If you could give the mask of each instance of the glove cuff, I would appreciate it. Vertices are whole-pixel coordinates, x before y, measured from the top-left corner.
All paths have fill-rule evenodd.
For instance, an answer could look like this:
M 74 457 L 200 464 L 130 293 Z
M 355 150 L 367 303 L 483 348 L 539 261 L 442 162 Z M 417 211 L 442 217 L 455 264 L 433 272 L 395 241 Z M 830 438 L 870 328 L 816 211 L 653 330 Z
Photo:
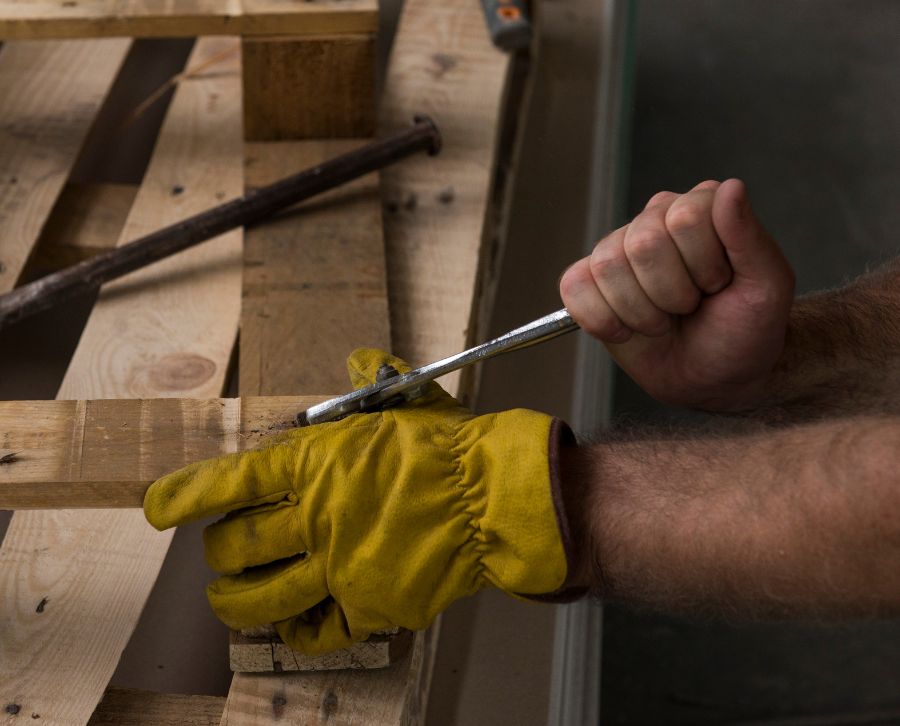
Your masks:
M 539 595 L 527 595 L 529 599 L 543 602 L 566 603 L 579 599 L 588 593 L 589 588 L 577 582 L 580 562 L 582 558 L 580 528 L 570 515 L 574 509 L 572 501 L 567 502 L 564 492 L 564 486 L 562 468 L 562 453 L 564 449 L 577 446 L 576 438 L 570 427 L 560 419 L 554 418 L 550 425 L 548 448 L 548 455 L 551 495 L 567 563 L 567 576 L 562 586 L 553 592 Z

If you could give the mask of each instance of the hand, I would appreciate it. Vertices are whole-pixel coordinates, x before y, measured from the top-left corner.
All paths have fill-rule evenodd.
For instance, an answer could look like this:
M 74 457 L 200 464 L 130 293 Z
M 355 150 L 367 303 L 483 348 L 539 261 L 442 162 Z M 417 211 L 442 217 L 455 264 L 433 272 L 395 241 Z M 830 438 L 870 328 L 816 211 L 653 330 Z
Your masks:
M 631 223 L 611 233 L 597 244 L 592 254 L 571 266 L 560 279 L 562 301 L 582 328 L 605 343 L 616 362 L 648 393 L 663 402 L 713 410 L 738 410 L 753 404 L 762 396 L 767 381 L 783 351 L 794 286 L 794 274 L 778 246 L 752 213 L 743 183 L 734 179 L 721 183 L 707 180 L 685 194 L 657 193 Z
M 208 586 L 208 599 L 219 618 L 234 629 L 271 623 L 289 646 L 312 655 L 344 647 L 389 626 L 423 629 L 452 602 L 492 584 L 510 593 L 540 595 L 562 587 L 568 570 L 562 532 L 567 532 L 564 517 L 557 519 L 557 447 L 565 426 L 542 414 L 521 410 L 476 417 L 432 382 L 423 397 L 399 407 L 287 432 L 258 450 L 194 464 L 159 480 L 149 488 L 143 504 L 148 521 L 161 530 L 220 512 L 228 515 L 205 530 L 206 559 L 221 577 Z M 359 350 L 347 362 L 355 386 L 371 384 L 381 363 L 389 363 L 403 373 L 409 366 L 380 351 Z

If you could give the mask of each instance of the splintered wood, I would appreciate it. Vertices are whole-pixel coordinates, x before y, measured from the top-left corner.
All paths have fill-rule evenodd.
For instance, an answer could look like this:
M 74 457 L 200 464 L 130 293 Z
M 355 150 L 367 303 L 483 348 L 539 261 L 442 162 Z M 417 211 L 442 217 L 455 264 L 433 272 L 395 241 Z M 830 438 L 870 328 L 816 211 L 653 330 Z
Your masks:
M 377 26 L 377 0 L 316 0 L 304 2 L 286 2 L 282 0 L 130 0 L 80 0 L 68 2 L 57 0 L 0 0 L 0 39 L 82 38 L 112 36 L 153 37 L 187 37 L 207 35 L 246 35 L 346 33 L 373 33 Z
M 24 401 L 0 402 L 0 509 L 105 508 L 141 507 L 145 490 L 157 477 L 189 463 L 253 447 L 269 436 L 293 427 L 296 414 L 324 397 L 269 397 L 263 398 L 195 400 L 184 399 L 56 401 Z

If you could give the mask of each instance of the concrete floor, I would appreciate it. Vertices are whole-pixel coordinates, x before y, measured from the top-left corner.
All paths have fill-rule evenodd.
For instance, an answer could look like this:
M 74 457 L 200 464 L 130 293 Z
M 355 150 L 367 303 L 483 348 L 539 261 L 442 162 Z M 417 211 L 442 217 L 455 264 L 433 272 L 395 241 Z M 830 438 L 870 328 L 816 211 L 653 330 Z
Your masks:
M 738 176 L 747 180 L 756 211 L 783 245 L 798 274 L 799 292 L 836 285 L 900 251 L 898 236 L 900 177 L 900 5 L 896 0 L 789 0 L 679 0 L 643 0 L 640 5 L 630 202 L 633 213 L 658 189 L 685 190 L 702 179 Z M 900 707 L 900 621 L 839 626 L 702 624 L 605 608 L 601 722 L 608 724 L 721 724 L 809 715 L 804 724 L 897 723 L 899 717 L 871 713 Z M 656 417 L 665 413 L 620 375 L 616 388 L 616 411 Z

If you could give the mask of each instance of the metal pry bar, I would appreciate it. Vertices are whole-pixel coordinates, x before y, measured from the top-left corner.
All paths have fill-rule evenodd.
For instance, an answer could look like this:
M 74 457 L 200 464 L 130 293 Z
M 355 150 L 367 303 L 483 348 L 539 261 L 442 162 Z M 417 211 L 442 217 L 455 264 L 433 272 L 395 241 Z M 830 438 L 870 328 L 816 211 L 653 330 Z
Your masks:
M 577 329 L 578 325 L 564 308 L 467 350 L 400 375 L 387 378 L 343 396 L 337 397 L 311 407 L 297 416 L 298 426 L 313 425 L 332 421 L 351 414 L 376 410 L 396 397 L 415 398 L 425 384 L 448 373 L 489 358 L 546 341 Z
M 281 210 L 364 175 L 383 168 L 415 153 L 425 151 L 432 155 L 437 154 L 441 146 L 441 137 L 437 125 L 428 116 L 416 116 L 411 127 L 393 135 L 370 143 L 227 202 L 111 250 L 100 253 L 89 259 L 20 287 L 0 297 L 0 329 L 47 308 L 60 304 L 77 294 L 95 290 L 105 283 L 238 227 L 259 223 Z

